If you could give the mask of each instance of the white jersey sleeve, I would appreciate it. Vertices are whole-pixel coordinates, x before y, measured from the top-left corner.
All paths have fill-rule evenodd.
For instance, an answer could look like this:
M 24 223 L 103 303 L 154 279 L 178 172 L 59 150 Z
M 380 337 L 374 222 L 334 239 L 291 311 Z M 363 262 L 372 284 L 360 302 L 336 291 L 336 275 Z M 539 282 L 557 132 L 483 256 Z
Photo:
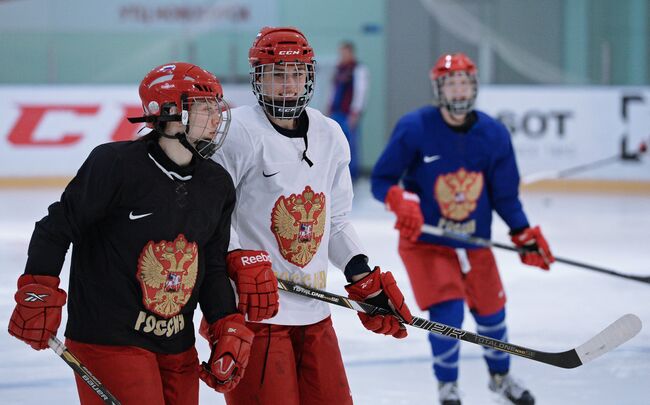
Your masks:
M 331 208 L 331 226 L 329 246 L 329 259 L 333 265 L 342 270 L 344 270 L 350 259 L 359 254 L 364 254 L 364 250 L 357 234 L 350 221 L 350 213 L 352 208 L 353 194 L 353 189 L 349 167 L 350 157 L 350 152 L 349 145 L 339 125 L 331 121 L 332 130 L 334 137 L 340 145 L 341 151 L 338 155 L 342 158 L 337 162 L 335 175 L 332 189 Z

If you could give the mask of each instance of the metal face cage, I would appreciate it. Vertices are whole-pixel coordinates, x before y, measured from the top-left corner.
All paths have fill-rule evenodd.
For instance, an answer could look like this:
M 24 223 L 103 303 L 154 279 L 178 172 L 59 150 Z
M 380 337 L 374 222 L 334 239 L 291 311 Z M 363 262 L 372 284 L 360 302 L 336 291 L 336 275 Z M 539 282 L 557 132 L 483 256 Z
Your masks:
M 250 72 L 250 78 L 253 91 L 259 103 L 270 116 L 279 119 L 293 119 L 298 118 L 308 105 L 314 93 L 315 71 L 315 63 L 295 62 L 264 64 L 252 66 Z

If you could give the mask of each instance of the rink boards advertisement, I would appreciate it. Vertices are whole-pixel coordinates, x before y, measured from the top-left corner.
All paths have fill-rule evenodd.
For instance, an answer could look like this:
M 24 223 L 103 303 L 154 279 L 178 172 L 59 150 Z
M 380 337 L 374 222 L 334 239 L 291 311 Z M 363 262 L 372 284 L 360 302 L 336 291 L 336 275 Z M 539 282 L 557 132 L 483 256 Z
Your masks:
M 552 171 L 568 169 L 624 154 L 629 157 L 638 155 L 641 144 L 647 144 L 650 139 L 650 87 L 593 87 L 501 86 L 489 87 L 485 86 L 479 92 L 477 107 L 502 121 L 510 131 L 520 171 L 523 176 Z M 627 160 L 580 172 L 574 178 L 613 180 L 650 181 L 650 159 L 642 157 L 641 161 Z
M 641 142 L 647 142 L 650 137 L 650 87 L 562 87 L 482 86 L 476 107 L 501 120 L 510 130 L 520 170 L 523 176 L 549 170 L 560 170 L 614 156 L 623 152 L 628 154 L 637 152 Z M 142 111 L 135 86 L 0 86 L 0 178 L 15 178 L 72 177 L 93 147 L 106 142 L 134 139 L 142 125 L 131 125 L 125 118 L 141 115 Z M 627 162 L 581 173 L 578 178 L 608 180 L 650 181 L 650 168 L 647 158 L 639 162 Z M 256 103 L 248 85 L 225 85 L 224 91 L 231 106 Z
M 136 86 L 0 86 L 0 178 L 72 177 L 94 147 L 105 142 L 130 140 L 136 138 L 143 124 L 131 124 L 126 117 L 137 117 L 143 114 Z M 224 93 L 230 106 L 256 103 L 249 86 L 224 86 Z

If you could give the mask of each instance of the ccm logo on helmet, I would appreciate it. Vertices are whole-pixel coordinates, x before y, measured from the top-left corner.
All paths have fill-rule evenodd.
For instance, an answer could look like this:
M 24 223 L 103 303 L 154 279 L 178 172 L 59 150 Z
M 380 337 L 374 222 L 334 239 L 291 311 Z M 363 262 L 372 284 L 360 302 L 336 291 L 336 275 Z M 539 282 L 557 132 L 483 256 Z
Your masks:
M 245 256 L 241 257 L 241 261 L 243 265 L 249 265 L 262 262 L 270 262 L 270 255 L 264 254 L 262 253 L 255 256 Z
M 300 51 L 296 50 L 288 50 L 284 51 L 280 51 L 279 50 L 278 55 L 299 55 L 300 53 Z

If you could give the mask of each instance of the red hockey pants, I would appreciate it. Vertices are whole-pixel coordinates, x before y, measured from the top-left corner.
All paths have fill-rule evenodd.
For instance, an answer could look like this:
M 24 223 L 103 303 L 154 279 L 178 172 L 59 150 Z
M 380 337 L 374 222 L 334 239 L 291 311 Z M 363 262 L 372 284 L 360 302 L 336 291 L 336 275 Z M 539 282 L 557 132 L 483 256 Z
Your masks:
M 180 354 L 157 354 L 141 348 L 129 346 L 115 346 L 88 344 L 66 339 L 65 345 L 117 399 L 124 405 L 164 404 L 169 405 L 197 405 L 199 389 L 198 364 L 198 356 L 194 347 Z M 90 389 L 80 377 L 75 375 L 81 405 L 105 405 L 96 393 Z
M 333 404 L 342 405 L 352 404 L 352 399 L 340 352 L 336 335 L 329 317 L 315 324 L 300 326 L 288 326 L 257 323 L 246 323 L 255 333 L 249 363 L 243 378 L 235 389 L 225 394 L 228 405 L 251 405 L 255 404 L 274 405 L 329 405 Z

